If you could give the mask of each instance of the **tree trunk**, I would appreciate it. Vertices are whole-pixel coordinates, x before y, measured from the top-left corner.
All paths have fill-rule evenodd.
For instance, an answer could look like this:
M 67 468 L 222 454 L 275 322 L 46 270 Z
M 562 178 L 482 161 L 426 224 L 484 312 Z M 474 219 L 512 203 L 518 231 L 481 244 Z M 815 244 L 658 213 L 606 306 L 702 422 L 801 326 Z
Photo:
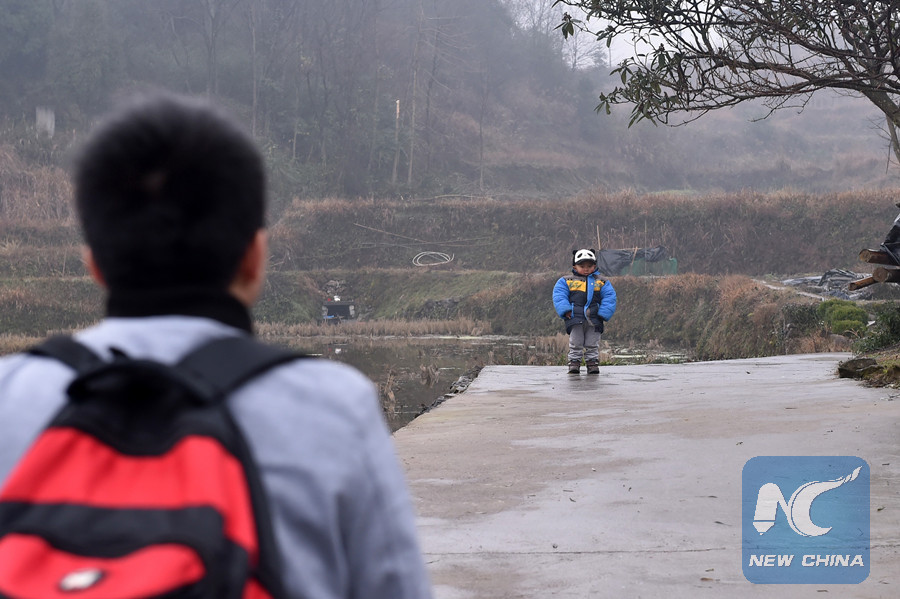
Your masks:
M 413 77 L 412 82 L 410 111 L 409 142 L 407 178 L 407 187 L 411 188 L 412 184 L 415 142 L 416 110 L 416 104 L 418 81 L 419 55 L 421 45 L 422 25 L 424 18 L 424 14 L 422 6 L 420 1 L 419 6 L 419 13 L 417 21 L 417 31 L 414 49 L 412 73 Z
M 896 125 L 894 121 L 890 117 L 886 117 L 887 126 L 890 138 L 890 143 L 895 157 L 900 164 L 900 139 L 898 139 L 898 135 Z
M 900 108 L 887 93 L 881 92 L 863 92 L 863 95 L 872 102 L 885 114 L 892 151 L 900 163 L 900 141 L 897 133 L 896 128 L 900 123 Z
M 217 91 L 217 24 L 217 8 L 214 0 L 207 0 L 204 3 L 206 10 L 204 26 L 204 38 L 207 49 L 207 81 L 206 92 L 207 96 L 213 96 Z
M 436 26 L 434 34 L 433 50 L 431 70 L 426 88 L 424 126 L 424 143 L 426 151 L 425 174 L 428 175 L 432 169 L 432 162 L 433 150 L 431 140 L 431 105 L 434 85 L 437 79 L 437 75 L 439 59 L 440 27 Z
M 375 72 L 374 90 L 372 101 L 372 123 L 368 157 L 366 169 L 367 183 L 371 188 L 372 170 L 377 146 L 378 130 L 378 120 L 379 102 L 381 79 L 381 71 L 378 51 L 379 45 L 376 41 L 373 45 Z M 375 41 L 378 37 L 378 7 L 376 1 L 372 25 L 372 36 Z
M 251 43 L 251 54 L 250 58 L 251 64 L 252 91 L 251 120 L 251 133 L 254 137 L 257 133 L 258 95 L 258 77 L 257 66 L 258 62 L 257 55 L 257 34 L 256 3 L 252 1 L 249 6 L 248 21 Z
M 395 186 L 397 181 L 398 167 L 400 152 L 399 136 L 400 124 L 400 100 L 396 99 L 395 124 L 395 134 L 394 139 L 395 145 L 395 149 L 391 182 L 392 186 Z
M 488 94 L 488 80 L 487 67 L 485 66 L 482 75 L 482 90 L 481 104 L 479 114 L 479 190 L 484 191 L 484 120 L 487 106 Z

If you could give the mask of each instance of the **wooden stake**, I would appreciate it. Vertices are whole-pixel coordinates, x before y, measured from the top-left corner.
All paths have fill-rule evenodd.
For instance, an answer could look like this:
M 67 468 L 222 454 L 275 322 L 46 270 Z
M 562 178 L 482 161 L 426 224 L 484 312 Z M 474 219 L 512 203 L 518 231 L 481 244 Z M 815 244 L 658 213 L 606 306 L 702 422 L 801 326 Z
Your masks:
M 855 291 L 860 289 L 874 284 L 878 282 L 873 276 L 868 276 L 868 277 L 858 280 L 849 283 L 848 288 L 851 291 Z

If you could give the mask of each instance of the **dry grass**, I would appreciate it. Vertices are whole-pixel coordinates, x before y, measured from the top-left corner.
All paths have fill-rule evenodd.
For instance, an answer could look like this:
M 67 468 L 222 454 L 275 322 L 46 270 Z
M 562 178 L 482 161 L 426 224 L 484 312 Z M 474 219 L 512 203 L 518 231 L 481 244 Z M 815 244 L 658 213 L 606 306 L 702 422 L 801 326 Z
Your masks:
M 620 307 L 607 329 L 606 337 L 622 344 L 645 347 L 650 340 L 656 340 L 664 347 L 691 348 L 699 359 L 723 359 L 815 351 L 846 350 L 846 339 L 827 335 L 815 312 L 816 300 L 799 296 L 788 290 L 772 290 L 748 277 L 736 275 L 717 277 L 706 275 L 688 274 L 655 279 L 636 277 L 621 277 L 614 279 Z
M 35 336 L 12 334 L 4 334 L 0 336 L 0 355 L 5 355 L 23 351 L 41 342 L 44 337 Z
M 345 321 L 337 325 L 325 324 L 321 322 L 291 325 L 280 323 L 260 323 L 257 328 L 260 336 L 264 338 L 305 337 L 345 337 L 406 336 L 441 335 L 474 336 L 491 334 L 491 323 L 465 318 L 460 318 L 455 320 L 422 320 L 410 321 L 388 320 L 360 321 Z
M 71 221 L 74 215 L 71 204 L 72 190 L 68 177 L 64 170 L 58 167 L 30 166 L 23 161 L 12 147 L 3 144 L 0 148 L 0 188 L 3 192 L 0 196 L 0 215 L 6 222 L 20 222 L 49 221 L 64 222 Z
M 719 294 L 719 304 L 721 309 L 727 311 L 733 311 L 749 301 L 752 303 L 753 298 L 759 296 L 766 288 L 746 276 L 732 275 L 721 278 L 718 284 Z
M 542 353 L 564 352 L 568 350 L 568 344 L 569 336 L 563 333 L 557 333 L 556 335 L 550 336 L 541 336 L 531 339 L 530 342 L 534 346 L 536 350 Z

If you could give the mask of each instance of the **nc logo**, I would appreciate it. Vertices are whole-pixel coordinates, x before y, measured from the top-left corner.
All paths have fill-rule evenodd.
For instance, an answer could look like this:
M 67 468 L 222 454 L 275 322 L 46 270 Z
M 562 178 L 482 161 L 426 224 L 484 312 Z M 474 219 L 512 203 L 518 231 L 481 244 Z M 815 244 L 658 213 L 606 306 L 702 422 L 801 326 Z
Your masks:
M 762 535 L 774 526 L 778 508 L 780 507 L 785 515 L 790 528 L 796 533 L 805 537 L 814 537 L 824 535 L 830 531 L 832 527 L 822 527 L 812 522 L 810 513 L 813 501 L 822 494 L 832 490 L 857 479 L 860 473 L 861 467 L 857 467 L 852 473 L 837 479 L 825 481 L 814 481 L 805 483 L 795 490 L 789 500 L 785 500 L 780 488 L 775 483 L 769 482 L 761 486 L 758 493 L 753 524 L 754 528 Z
M 753 584 L 859 584 L 867 578 L 870 570 L 870 468 L 864 459 L 854 456 L 757 456 L 746 461 L 741 474 L 741 523 L 743 574 Z

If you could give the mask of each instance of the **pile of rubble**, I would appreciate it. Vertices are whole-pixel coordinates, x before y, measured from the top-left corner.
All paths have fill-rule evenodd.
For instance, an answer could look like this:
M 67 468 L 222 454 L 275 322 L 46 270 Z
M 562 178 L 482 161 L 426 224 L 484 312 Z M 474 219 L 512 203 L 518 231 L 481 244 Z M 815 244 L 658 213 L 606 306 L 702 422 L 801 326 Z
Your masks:
M 856 289 L 850 288 L 853 283 L 870 275 L 858 273 L 844 269 L 831 269 L 821 275 L 809 276 L 788 279 L 780 281 L 783 285 L 796 288 L 804 292 L 818 296 L 849 300 L 859 300 L 872 299 L 873 291 L 867 288 Z

